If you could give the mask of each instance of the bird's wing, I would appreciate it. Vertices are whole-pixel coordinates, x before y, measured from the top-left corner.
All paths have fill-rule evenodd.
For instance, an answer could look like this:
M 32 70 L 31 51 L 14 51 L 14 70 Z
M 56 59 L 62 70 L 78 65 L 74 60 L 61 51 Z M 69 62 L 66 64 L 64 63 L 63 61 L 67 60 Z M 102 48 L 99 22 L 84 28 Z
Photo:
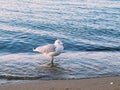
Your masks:
M 36 50 L 42 53 L 44 53 L 55 52 L 56 47 L 55 46 L 54 44 L 49 44 L 44 46 L 38 47 L 37 46 Z

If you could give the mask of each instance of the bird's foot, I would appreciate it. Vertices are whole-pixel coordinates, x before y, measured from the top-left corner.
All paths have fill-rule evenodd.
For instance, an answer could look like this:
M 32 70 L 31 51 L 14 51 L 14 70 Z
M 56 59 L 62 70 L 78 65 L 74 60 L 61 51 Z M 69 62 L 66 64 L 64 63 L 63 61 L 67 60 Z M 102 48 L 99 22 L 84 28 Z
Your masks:
M 54 67 L 56 65 L 53 63 L 49 63 L 48 66 L 50 67 Z

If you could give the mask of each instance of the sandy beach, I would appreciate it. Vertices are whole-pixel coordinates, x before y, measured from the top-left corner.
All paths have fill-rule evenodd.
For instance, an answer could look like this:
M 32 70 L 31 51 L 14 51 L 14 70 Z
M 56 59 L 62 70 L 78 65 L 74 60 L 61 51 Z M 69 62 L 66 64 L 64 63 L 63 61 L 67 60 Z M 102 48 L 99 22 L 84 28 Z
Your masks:
M 106 77 L 104 78 L 96 78 L 88 79 L 72 80 L 35 80 L 27 82 L 18 83 L 14 84 L 13 83 L 11 84 L 4 84 L 0 85 L 0 90 L 120 90 L 120 77 Z

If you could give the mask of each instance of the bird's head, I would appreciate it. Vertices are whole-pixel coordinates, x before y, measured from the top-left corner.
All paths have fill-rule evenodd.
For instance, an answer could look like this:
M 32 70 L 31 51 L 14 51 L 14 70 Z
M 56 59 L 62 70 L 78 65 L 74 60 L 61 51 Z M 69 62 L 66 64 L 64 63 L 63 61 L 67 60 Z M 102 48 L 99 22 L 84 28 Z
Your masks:
M 63 45 L 62 41 L 58 40 L 56 40 L 54 44 L 57 45 Z

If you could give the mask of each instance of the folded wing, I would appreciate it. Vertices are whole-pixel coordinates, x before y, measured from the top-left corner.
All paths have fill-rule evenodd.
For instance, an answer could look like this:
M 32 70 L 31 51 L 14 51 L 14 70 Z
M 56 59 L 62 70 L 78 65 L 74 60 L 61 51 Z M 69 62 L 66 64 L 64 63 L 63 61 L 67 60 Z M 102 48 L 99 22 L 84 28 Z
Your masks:
M 38 47 L 32 51 L 37 51 L 42 53 L 46 53 L 46 54 L 51 52 L 55 52 L 56 46 L 53 44 L 49 44 L 47 45 Z

